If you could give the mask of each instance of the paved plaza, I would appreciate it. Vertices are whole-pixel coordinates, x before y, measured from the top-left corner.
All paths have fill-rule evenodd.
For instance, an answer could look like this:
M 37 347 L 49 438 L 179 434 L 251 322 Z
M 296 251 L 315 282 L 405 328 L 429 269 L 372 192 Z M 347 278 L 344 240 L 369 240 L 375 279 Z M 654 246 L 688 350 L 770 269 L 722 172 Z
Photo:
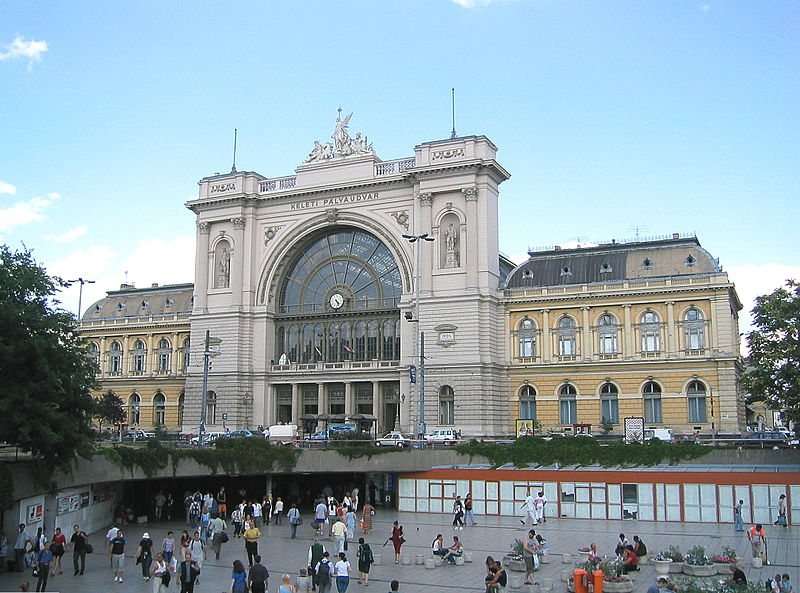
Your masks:
M 387 592 L 391 579 L 399 579 L 402 593 L 420 593 L 434 591 L 483 591 L 485 556 L 502 557 L 516 538 L 522 538 L 527 530 L 516 517 L 477 517 L 479 525 L 454 532 L 448 515 L 397 512 L 378 509 L 372 533 L 367 538 L 376 555 L 383 554 L 382 564 L 373 566 L 368 589 L 356 582 L 355 546 L 351 545 L 348 557 L 354 569 L 348 592 Z M 735 533 L 732 525 L 666 523 L 634 521 L 550 519 L 535 528 L 549 540 L 551 559 L 537 573 L 537 582 L 552 579 L 554 593 L 566 592 L 566 585 L 561 580 L 562 571 L 575 565 L 562 563 L 563 554 L 576 555 L 577 549 L 595 542 L 601 554 L 613 555 L 618 534 L 624 532 L 630 540 L 636 534 L 645 541 L 651 556 L 675 544 L 684 552 L 692 545 L 704 545 L 709 555 L 719 553 L 723 546 L 734 547 L 746 560 L 751 557 L 749 544 L 742 533 Z M 89 537 L 97 552 L 88 556 L 86 574 L 73 577 L 71 552 L 64 556 L 64 574 L 51 577 L 47 590 L 65 593 L 125 592 L 148 593 L 153 590 L 153 582 L 143 582 L 140 568 L 133 557 L 139 538 L 147 530 L 158 549 L 168 528 L 179 534 L 185 527 L 181 522 L 126 525 L 124 530 L 128 545 L 124 583 L 114 583 L 108 556 L 102 553 L 106 529 L 94 533 Z M 270 525 L 263 528 L 260 552 L 270 573 L 269 592 L 276 591 L 282 573 L 296 575 L 306 564 L 308 549 L 313 537 L 310 513 L 306 512 L 296 540 L 291 540 L 287 521 L 281 526 Z M 769 525 L 767 529 L 769 566 L 754 570 L 747 561 L 744 570 L 749 580 L 763 584 L 766 579 L 778 572 L 788 572 L 796 584 L 800 578 L 800 556 L 796 527 L 782 528 Z M 220 561 L 213 560 L 213 551 L 205 563 L 199 585 L 194 589 L 199 593 L 220 593 L 228 590 L 232 560 L 247 560 L 243 540 L 231 538 L 223 547 Z M 430 558 L 430 544 L 437 533 L 442 533 L 447 543 L 452 542 L 452 535 L 459 535 L 474 561 L 463 566 L 441 566 L 431 571 L 413 563 L 417 553 Z M 394 565 L 391 543 L 383 547 L 395 519 L 404 526 L 406 541 L 402 552 L 411 558 L 412 565 Z M 30 580 L 34 591 L 35 581 L 28 570 L 24 573 L 0 573 L 0 591 L 18 591 L 21 581 Z M 655 579 L 655 569 L 648 563 L 634 576 L 636 592 L 644 592 Z M 323 544 L 330 553 L 335 550 L 332 541 L 326 539 Z M 170 591 L 179 590 L 173 579 Z M 527 593 L 527 587 L 522 587 L 519 593 Z M 523 573 L 508 572 L 509 577 Z

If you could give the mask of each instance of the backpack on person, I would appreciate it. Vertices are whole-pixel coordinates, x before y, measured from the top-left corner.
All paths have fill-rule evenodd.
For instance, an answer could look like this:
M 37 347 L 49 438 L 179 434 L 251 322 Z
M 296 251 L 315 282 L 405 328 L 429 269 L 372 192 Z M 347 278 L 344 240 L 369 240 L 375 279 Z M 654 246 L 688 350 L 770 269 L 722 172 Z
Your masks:
M 371 564 L 374 562 L 374 558 L 370 545 L 363 545 L 361 552 L 361 559 L 366 563 Z
M 330 580 L 330 561 L 322 560 L 319 564 L 319 568 L 317 572 L 318 580 L 321 583 L 328 583 Z

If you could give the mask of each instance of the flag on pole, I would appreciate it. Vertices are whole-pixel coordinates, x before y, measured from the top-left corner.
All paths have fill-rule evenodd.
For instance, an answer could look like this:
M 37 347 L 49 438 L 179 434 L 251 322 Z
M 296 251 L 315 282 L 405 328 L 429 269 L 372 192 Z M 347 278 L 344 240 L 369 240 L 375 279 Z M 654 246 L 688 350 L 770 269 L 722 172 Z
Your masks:
M 352 355 L 355 355 L 355 350 L 347 344 L 344 344 L 343 342 L 342 346 L 344 350 L 348 353 Z

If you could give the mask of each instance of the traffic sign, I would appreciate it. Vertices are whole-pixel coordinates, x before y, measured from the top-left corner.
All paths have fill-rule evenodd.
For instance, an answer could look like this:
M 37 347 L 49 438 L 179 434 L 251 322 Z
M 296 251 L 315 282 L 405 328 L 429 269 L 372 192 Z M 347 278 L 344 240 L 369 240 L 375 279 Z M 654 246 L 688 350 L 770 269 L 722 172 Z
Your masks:
M 416 384 L 416 365 L 411 365 L 409 369 L 410 375 L 410 383 L 414 384 L 415 382 Z
M 222 419 L 223 421 L 227 421 L 228 417 L 228 413 L 222 413 Z

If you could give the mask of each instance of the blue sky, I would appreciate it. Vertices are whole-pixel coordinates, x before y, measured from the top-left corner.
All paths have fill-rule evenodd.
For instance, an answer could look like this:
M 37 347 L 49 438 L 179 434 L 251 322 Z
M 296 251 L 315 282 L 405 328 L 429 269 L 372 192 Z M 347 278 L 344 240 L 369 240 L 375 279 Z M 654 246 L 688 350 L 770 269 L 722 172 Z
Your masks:
M 456 87 L 458 134 L 486 134 L 499 148 L 498 160 L 513 176 L 501 187 L 501 250 L 518 261 L 532 247 L 693 232 L 732 276 L 748 309 L 754 295 L 772 291 L 787 277 L 800 277 L 798 250 L 800 170 L 800 2 L 680 1 L 443 0 L 302 2 L 68 2 L 0 0 L 0 241 L 19 249 L 24 242 L 53 273 L 97 280 L 84 290 L 84 307 L 126 279 L 139 285 L 193 281 L 194 221 L 183 202 L 196 195 L 198 179 L 230 168 L 233 128 L 239 128 L 238 168 L 272 176 L 290 175 L 318 140 L 330 135 L 338 106 L 354 114 L 350 129 L 366 133 L 383 160 L 412 156 L 415 143 L 449 137 L 451 87 Z M 66 307 L 77 310 L 77 288 L 63 294 Z

